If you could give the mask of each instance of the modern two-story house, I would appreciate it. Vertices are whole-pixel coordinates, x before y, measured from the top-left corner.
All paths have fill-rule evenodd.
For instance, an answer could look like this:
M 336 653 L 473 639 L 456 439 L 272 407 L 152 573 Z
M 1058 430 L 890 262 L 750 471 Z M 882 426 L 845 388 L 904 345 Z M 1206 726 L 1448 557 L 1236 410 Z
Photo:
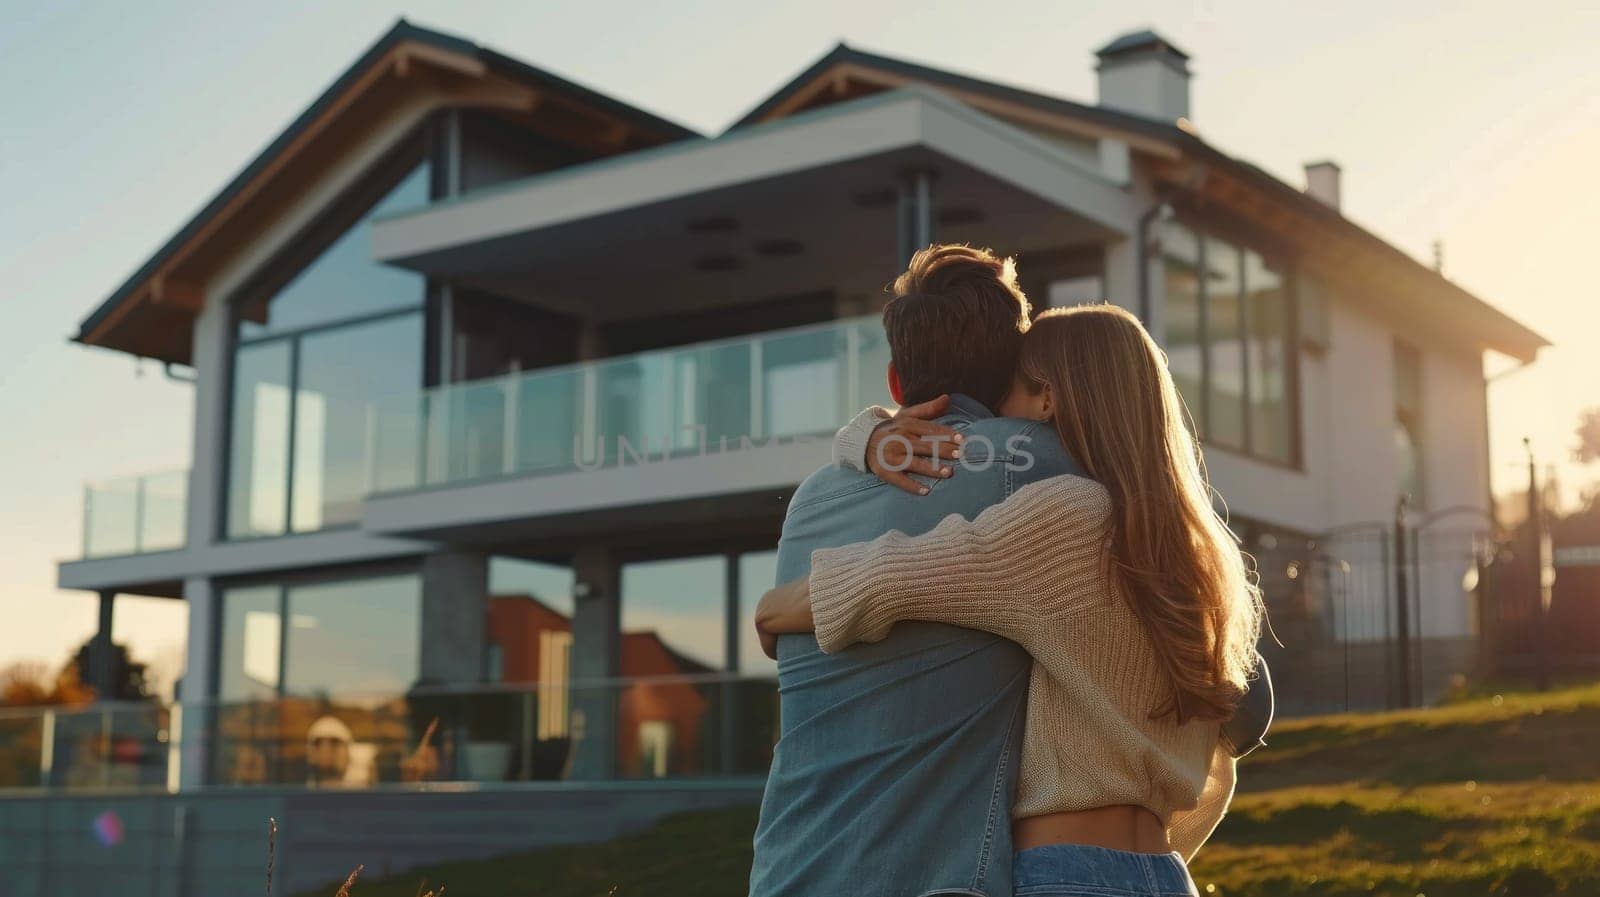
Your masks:
M 1158 34 L 1127 34 L 1098 51 L 1099 100 L 1084 104 L 838 46 L 721 134 L 708 137 L 467 41 L 400 22 L 83 321 L 78 342 L 192 369 L 195 411 L 191 470 L 89 487 L 83 557 L 60 564 L 60 586 L 100 593 L 104 645 L 118 594 L 166 596 L 188 605 L 189 645 L 165 781 L 183 792 L 233 785 L 727 777 L 759 782 L 775 726 L 769 665 L 748 635 L 751 604 L 773 581 L 773 551 L 790 491 L 828 458 L 828 436 L 862 404 L 887 401 L 880 303 L 908 254 L 931 241 L 967 241 L 1013 255 L 1036 306 L 1107 300 L 1136 311 L 1166 348 L 1236 529 L 1259 563 L 1284 649 L 1271 646 L 1286 709 L 1393 703 L 1395 625 L 1416 651 L 1422 691 L 1459 665 L 1476 619 L 1462 576 L 1490 508 L 1483 357 L 1489 350 L 1530 362 L 1543 339 L 1342 215 L 1337 164 L 1307 165 L 1304 190 L 1209 145 L 1189 117 L 1189 58 Z M 1424 562 L 1388 556 L 1400 495 L 1418 531 L 1437 512 L 1459 522 L 1412 538 Z

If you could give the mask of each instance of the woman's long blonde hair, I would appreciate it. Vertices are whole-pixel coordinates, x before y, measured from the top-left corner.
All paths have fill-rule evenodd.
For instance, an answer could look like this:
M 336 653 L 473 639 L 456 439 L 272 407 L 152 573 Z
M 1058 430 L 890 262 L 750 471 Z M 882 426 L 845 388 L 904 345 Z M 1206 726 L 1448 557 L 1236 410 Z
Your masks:
M 1253 669 L 1262 616 L 1260 595 L 1238 541 L 1214 508 L 1202 457 L 1186 423 L 1186 416 L 1162 352 L 1135 317 L 1114 305 L 1092 305 L 1046 311 L 1037 318 L 1024 340 L 1019 369 L 1024 384 L 1034 392 L 1048 386 L 1052 394 L 1054 423 L 1065 448 L 1111 493 L 1114 506 L 1108 558 L 1111 577 L 1144 626 L 1173 688 L 1171 698 L 1153 711 L 1152 716 L 1175 715 L 1179 724 L 1191 719 L 1224 719 L 1232 713 Z

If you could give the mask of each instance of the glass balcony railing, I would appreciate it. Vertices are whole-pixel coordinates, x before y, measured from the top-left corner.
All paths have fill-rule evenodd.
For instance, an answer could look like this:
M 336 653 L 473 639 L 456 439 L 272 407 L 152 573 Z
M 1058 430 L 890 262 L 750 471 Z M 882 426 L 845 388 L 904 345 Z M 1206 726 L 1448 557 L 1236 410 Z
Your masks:
M 389 492 L 521 474 L 635 465 L 688 455 L 720 453 L 804 438 L 828 436 L 864 404 L 890 404 L 883 376 L 890 354 L 878 317 L 871 316 L 463 383 L 381 400 L 366 407 L 366 438 L 359 464 L 347 470 L 352 495 Z M 177 549 L 186 542 L 186 470 L 96 482 L 85 490 L 83 557 L 96 558 Z
M 176 549 L 183 546 L 186 540 L 187 470 L 161 473 L 103 481 L 88 485 L 85 490 L 83 553 L 85 558 L 125 555 Z
M 778 734 L 778 687 L 772 678 L 713 673 L 581 682 L 501 684 L 466 688 L 423 688 L 385 696 L 264 696 L 258 700 L 210 704 L 104 703 L 81 707 L 0 708 L 0 791 L 164 791 L 179 788 L 185 762 L 209 770 L 202 787 L 301 786 L 342 789 L 456 783 L 757 777 L 765 775 Z
M 374 404 L 369 410 L 369 492 L 388 492 L 502 476 L 647 463 L 670 457 L 724 452 L 831 433 L 865 403 L 889 404 L 884 375 L 890 352 L 878 318 L 872 316 L 451 385 Z

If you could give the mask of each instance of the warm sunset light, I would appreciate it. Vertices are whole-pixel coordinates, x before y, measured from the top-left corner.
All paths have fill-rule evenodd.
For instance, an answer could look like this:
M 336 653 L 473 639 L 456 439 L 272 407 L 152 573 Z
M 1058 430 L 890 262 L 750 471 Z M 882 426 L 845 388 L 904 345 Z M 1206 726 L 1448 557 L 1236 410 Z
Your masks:
M 329 895 L 361 864 L 353 893 L 605 894 L 1074 893 L 1087 882 L 1122 893 L 1529 895 L 1600 892 L 1600 764 L 1580 749 L 1600 738 L 1600 326 L 1591 255 L 1600 226 L 1600 7 L 1575 0 L 1527 4 L 1044 3 L 526 4 L 504 2 L 0 4 L 0 535 L 0 892 L 92 895 L 135 882 L 163 893 L 247 892 Z

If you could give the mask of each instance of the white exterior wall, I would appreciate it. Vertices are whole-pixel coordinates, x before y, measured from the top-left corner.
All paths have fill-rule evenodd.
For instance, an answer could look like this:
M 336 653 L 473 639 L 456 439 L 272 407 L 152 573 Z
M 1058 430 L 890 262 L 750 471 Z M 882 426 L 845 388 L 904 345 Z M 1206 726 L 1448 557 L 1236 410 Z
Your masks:
M 1303 443 L 1303 469 L 1287 469 L 1216 448 L 1206 452 L 1212 481 L 1229 505 L 1231 514 L 1315 534 L 1345 529 L 1340 537 L 1322 540 L 1319 547 L 1336 569 L 1341 560 L 1350 564 L 1350 574 L 1336 586 L 1342 592 L 1332 625 L 1351 640 L 1383 639 L 1394 631 L 1393 570 L 1383 560 L 1394 548 L 1380 527 L 1392 527 L 1399 495 L 1399 459 L 1394 441 L 1395 416 L 1394 343 L 1401 337 L 1421 350 L 1423 416 L 1419 436 L 1425 496 L 1410 520 L 1417 527 L 1429 512 L 1467 506 L 1483 513 L 1455 512 L 1422 529 L 1416 541 L 1414 613 L 1409 627 L 1425 639 L 1460 639 L 1476 632 L 1476 611 L 1461 581 L 1472 562 L 1471 532 L 1487 529 L 1488 473 L 1484 383 L 1478 354 L 1469 348 L 1428 343 L 1426 333 L 1398 333 L 1391 325 L 1331 292 L 1327 310 L 1327 349 L 1323 354 L 1302 350 L 1300 361 L 1300 402 Z
M 1427 637 L 1456 638 L 1477 633 L 1477 616 L 1471 595 L 1462 589 L 1462 578 L 1473 563 L 1471 533 L 1487 531 L 1490 497 L 1486 411 L 1481 356 L 1476 352 L 1452 347 L 1422 347 L 1422 484 L 1424 503 L 1421 510 L 1437 515 L 1437 521 L 1419 531 L 1418 540 L 1423 563 L 1418 588 L 1423 599 L 1419 630 Z M 1477 509 L 1476 513 L 1452 509 Z
M 1329 345 L 1325 354 L 1300 350 L 1300 408 L 1303 450 L 1300 470 L 1266 462 L 1223 449 L 1208 449 L 1206 458 L 1211 478 L 1233 514 L 1313 534 L 1365 521 L 1387 521 L 1393 518 L 1397 467 L 1393 446 L 1392 333 L 1379 322 L 1334 299 L 1329 304 Z

